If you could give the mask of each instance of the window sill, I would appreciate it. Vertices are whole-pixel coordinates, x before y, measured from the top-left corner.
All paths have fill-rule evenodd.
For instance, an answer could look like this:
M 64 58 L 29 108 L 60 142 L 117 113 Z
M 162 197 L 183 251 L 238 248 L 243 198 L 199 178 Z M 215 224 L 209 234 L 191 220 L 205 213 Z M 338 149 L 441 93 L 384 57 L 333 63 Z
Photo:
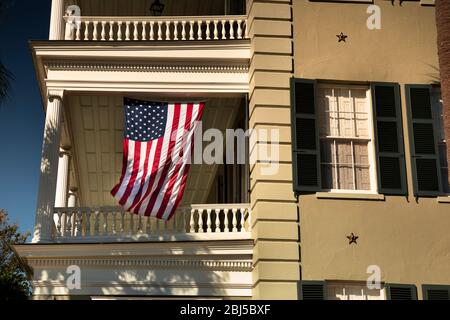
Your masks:
M 450 196 L 441 196 L 437 198 L 438 202 L 441 203 L 450 203 Z
M 316 193 L 316 198 L 319 199 L 334 199 L 355 200 L 361 200 L 380 201 L 385 201 L 385 195 L 379 194 L 375 194 L 343 193 L 323 192 L 320 192 Z

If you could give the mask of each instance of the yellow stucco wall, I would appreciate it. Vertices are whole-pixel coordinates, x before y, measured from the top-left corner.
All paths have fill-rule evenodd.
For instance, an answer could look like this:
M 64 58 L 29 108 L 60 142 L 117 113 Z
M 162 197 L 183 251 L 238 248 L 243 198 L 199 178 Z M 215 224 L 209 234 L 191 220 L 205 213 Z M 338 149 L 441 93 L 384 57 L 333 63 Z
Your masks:
M 302 280 L 352 280 L 365 281 L 368 276 L 365 271 L 369 265 L 381 266 L 382 282 L 416 284 L 421 299 L 421 284 L 450 284 L 450 204 L 438 202 L 436 198 L 414 198 L 413 192 L 404 84 L 428 84 L 437 80 L 438 72 L 434 7 L 421 6 L 420 2 L 406 2 L 392 6 L 390 1 L 375 0 L 375 4 L 381 6 L 382 30 L 369 30 L 366 26 L 368 4 L 353 4 L 314 2 L 306 0 L 293 0 L 294 36 L 294 75 L 299 78 L 357 81 L 383 81 L 401 83 L 402 104 L 409 197 L 386 197 L 385 201 L 329 199 L 317 199 L 315 195 L 300 196 L 301 255 Z M 360 237 L 357 245 L 349 246 L 346 236 L 353 232 Z M 348 36 L 347 43 L 338 43 L 336 35 L 342 32 Z

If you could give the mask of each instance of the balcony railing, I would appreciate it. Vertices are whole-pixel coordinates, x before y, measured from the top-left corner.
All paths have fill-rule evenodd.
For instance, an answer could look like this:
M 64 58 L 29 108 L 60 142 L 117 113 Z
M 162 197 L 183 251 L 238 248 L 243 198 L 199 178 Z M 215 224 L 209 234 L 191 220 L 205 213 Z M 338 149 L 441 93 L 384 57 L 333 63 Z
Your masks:
M 244 39 L 248 39 L 247 26 L 247 16 L 204 16 L 156 17 L 84 17 L 83 16 L 78 19 L 66 18 L 66 40 L 107 41 L 155 41 L 170 40 L 174 41 L 201 40 L 223 40 Z
M 115 207 L 87 208 L 55 208 L 55 240 L 61 242 L 111 241 L 172 241 L 246 239 L 251 239 L 251 212 L 249 204 L 218 204 L 216 205 L 193 205 L 188 208 L 180 208 L 175 216 L 168 223 L 157 219 L 140 216 L 125 212 L 121 208 Z

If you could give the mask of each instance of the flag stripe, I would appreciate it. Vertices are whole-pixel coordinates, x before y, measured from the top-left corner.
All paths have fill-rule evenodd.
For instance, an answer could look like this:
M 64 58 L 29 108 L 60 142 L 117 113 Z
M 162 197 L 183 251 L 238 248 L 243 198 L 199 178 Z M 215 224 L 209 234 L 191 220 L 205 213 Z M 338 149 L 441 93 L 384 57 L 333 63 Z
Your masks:
M 173 196 L 174 187 L 182 180 L 180 174 L 184 171 L 185 165 L 187 162 L 185 151 L 186 147 L 189 147 L 189 144 L 187 144 L 185 139 L 189 139 L 189 135 L 184 134 L 191 131 L 190 130 L 192 119 L 192 114 L 194 107 L 191 103 L 191 105 L 185 105 L 185 117 L 184 126 L 180 126 L 181 138 L 177 141 L 179 141 L 179 148 L 174 152 L 176 157 L 173 161 L 174 173 L 168 175 L 169 181 L 167 188 L 162 194 L 162 203 L 158 211 L 157 216 L 158 218 L 163 219 L 169 202 Z
M 172 139 L 173 135 L 177 132 L 180 118 L 180 108 L 175 106 L 169 106 L 169 110 L 172 109 L 174 114 L 172 122 L 172 129 L 169 134 L 167 151 L 165 151 L 165 154 L 168 159 L 163 164 L 162 168 L 159 169 L 158 176 L 155 183 L 154 188 L 156 187 L 156 190 L 162 190 L 164 180 L 170 168 L 171 160 L 170 156 L 175 146 L 176 141 Z M 158 196 L 159 192 L 151 192 L 153 193 L 150 198 L 145 211 L 145 215 L 155 217 L 155 213 L 153 211 L 154 205 L 155 207 L 155 202 Z

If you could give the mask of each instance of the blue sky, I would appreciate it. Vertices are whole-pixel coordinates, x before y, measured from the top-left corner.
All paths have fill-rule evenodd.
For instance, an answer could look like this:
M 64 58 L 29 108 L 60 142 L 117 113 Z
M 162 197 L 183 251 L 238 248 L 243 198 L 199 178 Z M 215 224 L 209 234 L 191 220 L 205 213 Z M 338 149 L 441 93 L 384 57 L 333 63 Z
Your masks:
M 0 59 L 15 76 L 12 86 L 11 98 L 6 104 L 0 107 L 0 207 L 8 210 L 11 220 L 19 224 L 21 231 L 32 231 L 34 224 L 38 184 L 41 147 L 43 136 L 44 114 L 40 95 L 36 79 L 31 55 L 28 45 L 28 40 L 43 40 L 48 39 L 50 8 L 50 0 L 29 1 L 21 0 L 0 0 L 2 2 L 7 2 L 10 6 L 1 19 L 0 26 L 0 38 L 2 42 L 0 49 Z

